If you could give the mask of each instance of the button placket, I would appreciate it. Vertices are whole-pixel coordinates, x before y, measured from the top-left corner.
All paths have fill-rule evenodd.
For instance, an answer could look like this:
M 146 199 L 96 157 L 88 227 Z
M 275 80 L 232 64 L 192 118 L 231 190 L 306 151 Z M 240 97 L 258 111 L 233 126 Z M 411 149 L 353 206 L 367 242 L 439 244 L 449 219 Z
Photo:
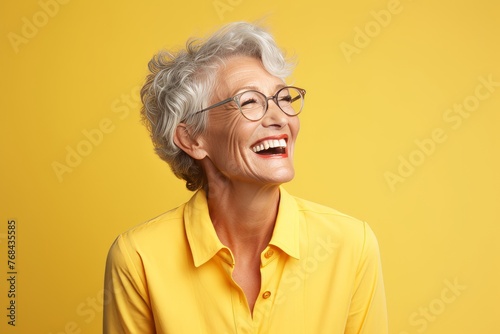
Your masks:
M 264 256 L 266 259 L 270 259 L 274 254 L 274 251 L 272 249 L 268 249 L 265 253 Z
M 268 247 L 261 255 L 261 265 L 264 267 L 268 265 L 268 264 L 276 259 L 278 254 L 277 254 L 276 250 L 275 250 L 270 247 Z

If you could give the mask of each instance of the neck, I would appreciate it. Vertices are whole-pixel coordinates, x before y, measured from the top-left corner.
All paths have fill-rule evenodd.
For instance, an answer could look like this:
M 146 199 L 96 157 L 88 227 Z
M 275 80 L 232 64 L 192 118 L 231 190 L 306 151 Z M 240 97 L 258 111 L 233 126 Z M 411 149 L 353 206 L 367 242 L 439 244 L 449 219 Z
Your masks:
M 278 185 L 267 186 L 247 185 L 243 186 L 225 185 L 219 187 L 213 184 L 208 190 L 208 205 L 211 218 L 218 236 L 222 243 L 229 247 L 236 256 L 259 256 L 262 251 L 268 244 L 271 238 L 278 210 L 280 195 Z

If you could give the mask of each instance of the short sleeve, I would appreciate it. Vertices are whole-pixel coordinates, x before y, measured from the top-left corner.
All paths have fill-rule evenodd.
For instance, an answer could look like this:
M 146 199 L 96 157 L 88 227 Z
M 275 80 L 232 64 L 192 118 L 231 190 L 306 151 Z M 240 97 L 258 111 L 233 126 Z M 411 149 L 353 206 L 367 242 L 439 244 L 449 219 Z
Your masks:
M 364 223 L 364 241 L 363 248 L 357 270 L 354 289 L 345 330 L 345 334 L 388 334 L 387 310 L 379 248 L 377 240 L 375 235 L 368 224 Z
M 115 241 L 111 247 L 106 261 L 105 282 L 105 294 L 104 307 L 103 334 L 155 333 L 154 322 L 151 312 L 144 272 L 139 254 L 135 250 L 130 241 L 126 236 L 121 235 Z

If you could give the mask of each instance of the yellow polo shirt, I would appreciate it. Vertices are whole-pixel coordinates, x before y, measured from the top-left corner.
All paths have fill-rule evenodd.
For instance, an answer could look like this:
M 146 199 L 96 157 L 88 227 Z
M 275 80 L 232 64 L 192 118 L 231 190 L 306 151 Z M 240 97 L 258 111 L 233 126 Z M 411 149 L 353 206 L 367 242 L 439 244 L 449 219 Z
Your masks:
M 261 290 L 252 314 L 249 310 L 245 295 L 232 278 L 234 259 L 230 250 L 219 241 L 210 219 L 205 194 L 201 189 L 185 204 L 120 235 L 111 247 L 106 264 L 104 314 L 104 333 L 130 333 L 134 334 L 155 333 L 181 334 L 274 333 L 384 334 L 388 333 L 385 295 L 377 240 L 367 224 L 326 207 L 293 197 L 281 188 L 279 211 L 271 241 L 261 255 Z

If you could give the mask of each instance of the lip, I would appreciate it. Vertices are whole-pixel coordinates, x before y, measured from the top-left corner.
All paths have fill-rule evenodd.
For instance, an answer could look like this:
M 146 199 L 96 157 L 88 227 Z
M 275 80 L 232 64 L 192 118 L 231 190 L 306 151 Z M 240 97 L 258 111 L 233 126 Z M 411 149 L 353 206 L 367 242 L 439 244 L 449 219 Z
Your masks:
M 285 149 L 285 153 L 281 154 L 264 155 L 258 154 L 254 152 L 254 154 L 255 154 L 260 157 L 265 159 L 280 158 L 284 158 L 288 157 L 288 135 L 286 134 L 280 134 L 282 135 L 277 135 L 264 137 L 255 142 L 251 145 L 250 144 L 250 149 L 260 143 L 267 140 L 277 140 L 284 139 L 287 143 L 287 145 Z

